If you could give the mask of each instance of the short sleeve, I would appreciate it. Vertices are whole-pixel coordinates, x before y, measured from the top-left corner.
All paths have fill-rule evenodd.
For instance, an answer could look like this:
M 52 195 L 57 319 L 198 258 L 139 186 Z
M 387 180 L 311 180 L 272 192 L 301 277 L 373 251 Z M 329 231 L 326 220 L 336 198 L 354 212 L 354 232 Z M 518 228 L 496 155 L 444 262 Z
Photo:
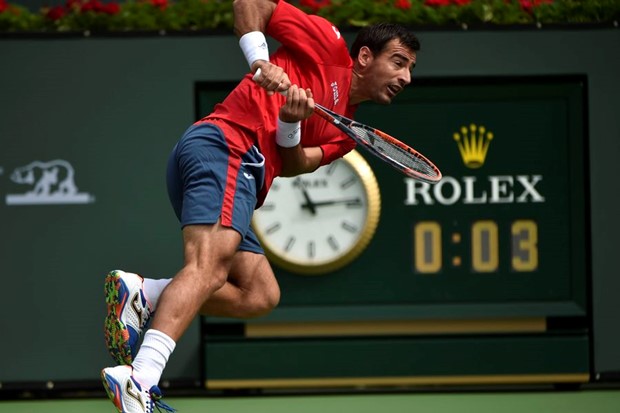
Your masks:
M 326 144 L 319 145 L 323 152 L 323 157 L 320 165 L 325 165 L 330 163 L 337 159 L 342 157 L 355 148 L 356 144 L 354 140 L 341 134 L 341 140 L 337 141 L 332 141 Z

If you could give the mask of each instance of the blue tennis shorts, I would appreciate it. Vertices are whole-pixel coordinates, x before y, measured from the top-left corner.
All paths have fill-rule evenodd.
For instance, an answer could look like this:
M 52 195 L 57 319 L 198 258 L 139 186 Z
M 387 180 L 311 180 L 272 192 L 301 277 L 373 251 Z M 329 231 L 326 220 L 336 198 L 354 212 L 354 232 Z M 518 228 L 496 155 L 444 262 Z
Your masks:
M 232 228 L 241 234 L 242 239 L 239 250 L 265 254 L 251 226 L 251 221 L 257 200 L 257 194 L 264 183 L 264 157 L 254 145 L 241 155 L 231 151 L 222 130 L 214 124 L 200 123 L 189 128 L 173 149 L 169 157 L 167 168 L 167 186 L 169 198 L 182 227 L 194 224 L 215 224 L 220 218 L 222 225 Z

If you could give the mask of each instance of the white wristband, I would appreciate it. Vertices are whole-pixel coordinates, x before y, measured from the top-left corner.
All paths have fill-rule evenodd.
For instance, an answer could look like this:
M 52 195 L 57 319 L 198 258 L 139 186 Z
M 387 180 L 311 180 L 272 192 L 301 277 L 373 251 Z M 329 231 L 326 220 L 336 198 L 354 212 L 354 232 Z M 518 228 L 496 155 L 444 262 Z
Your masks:
M 269 61 L 269 53 L 266 39 L 263 33 L 259 31 L 254 31 L 244 34 L 239 40 L 239 44 L 247 61 L 250 68 L 254 62 L 258 60 L 262 60 Z
M 301 123 L 300 121 L 292 123 L 284 122 L 279 119 L 278 120 L 276 135 L 276 142 L 280 147 L 290 148 L 295 146 L 299 144 L 301 139 Z

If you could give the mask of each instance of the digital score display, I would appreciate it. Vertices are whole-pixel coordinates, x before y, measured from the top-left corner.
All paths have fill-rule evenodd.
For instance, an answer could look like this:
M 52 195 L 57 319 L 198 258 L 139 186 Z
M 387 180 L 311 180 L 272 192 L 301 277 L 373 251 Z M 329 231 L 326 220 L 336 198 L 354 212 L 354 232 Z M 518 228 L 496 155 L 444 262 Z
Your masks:
M 491 220 L 481 220 L 472 223 L 470 231 L 470 242 L 471 272 L 494 272 L 498 270 L 500 260 L 498 226 L 496 222 Z M 531 220 L 516 220 L 510 224 L 510 236 L 505 239 L 511 244 L 510 253 L 511 270 L 518 272 L 536 271 L 538 267 L 538 227 L 536 222 Z M 434 221 L 424 221 L 416 224 L 414 228 L 415 246 L 414 263 L 416 271 L 420 273 L 436 273 L 442 270 L 443 265 L 442 254 L 442 232 L 441 225 Z M 460 244 L 463 236 L 458 232 L 453 232 L 450 236 L 450 242 L 454 244 Z M 454 267 L 460 267 L 463 259 L 459 256 L 453 256 L 450 264 Z

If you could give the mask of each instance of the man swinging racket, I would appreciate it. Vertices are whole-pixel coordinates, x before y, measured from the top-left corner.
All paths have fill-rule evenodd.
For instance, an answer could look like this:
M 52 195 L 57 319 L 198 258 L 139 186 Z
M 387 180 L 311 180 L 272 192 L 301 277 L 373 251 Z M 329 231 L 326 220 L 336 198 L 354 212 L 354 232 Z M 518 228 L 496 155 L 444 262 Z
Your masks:
M 337 113 L 352 117 L 359 104 L 365 101 L 387 104 L 410 83 L 419 43 L 411 32 L 395 24 L 379 24 L 362 29 L 349 50 L 338 29 L 321 17 L 307 14 L 283 0 L 235 0 L 233 4 L 235 32 L 251 71 L 213 112 L 189 127 L 172 151 L 168 162 L 167 183 L 170 200 L 182 228 L 185 264 L 172 279 L 151 279 L 119 270 L 110 272 L 104 281 L 108 313 L 105 320 L 105 337 L 108 350 L 119 366 L 104 368 L 101 374 L 105 389 L 119 412 L 134 413 L 153 412 L 155 407 L 175 411 L 163 402 L 158 383 L 174 347 L 196 315 L 243 318 L 257 317 L 269 313 L 279 302 L 280 290 L 272 269 L 250 225 L 253 211 L 261 205 L 275 177 L 308 173 L 343 156 L 354 148 L 356 142 L 313 113 L 315 101 Z M 282 44 L 273 54 L 269 54 L 265 33 Z M 144 332 L 144 338 L 138 350 L 138 342 Z

